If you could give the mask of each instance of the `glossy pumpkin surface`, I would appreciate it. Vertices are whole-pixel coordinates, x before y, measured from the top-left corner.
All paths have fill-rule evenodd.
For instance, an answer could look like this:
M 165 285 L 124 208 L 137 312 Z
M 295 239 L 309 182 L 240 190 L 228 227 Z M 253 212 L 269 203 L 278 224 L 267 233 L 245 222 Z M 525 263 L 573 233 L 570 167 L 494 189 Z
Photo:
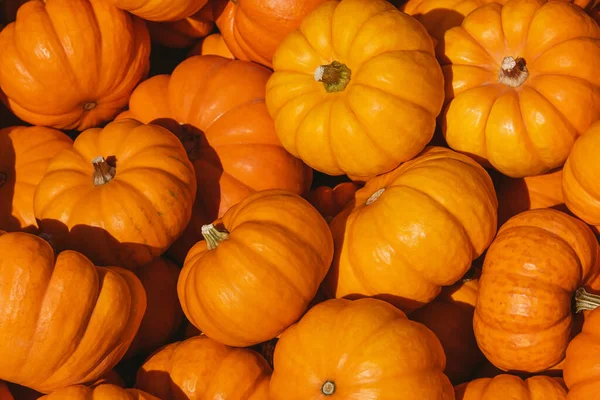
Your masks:
M 177 21 L 188 17 L 194 14 L 206 4 L 209 0 L 105 0 L 109 3 L 121 9 L 125 10 L 146 20 L 153 21 Z
M 503 374 L 492 378 L 483 378 L 459 385 L 456 389 L 456 400 L 505 400 L 510 398 L 512 400 L 565 400 L 567 397 L 567 391 L 562 382 L 558 379 L 545 376 L 534 376 L 525 380 L 513 375 Z
M 600 392 L 600 368 L 598 361 L 600 354 L 600 309 L 587 314 L 585 320 L 582 332 L 577 335 L 570 343 L 567 349 L 565 362 L 563 372 L 565 382 L 569 389 L 568 400 L 581 400 L 593 398 Z

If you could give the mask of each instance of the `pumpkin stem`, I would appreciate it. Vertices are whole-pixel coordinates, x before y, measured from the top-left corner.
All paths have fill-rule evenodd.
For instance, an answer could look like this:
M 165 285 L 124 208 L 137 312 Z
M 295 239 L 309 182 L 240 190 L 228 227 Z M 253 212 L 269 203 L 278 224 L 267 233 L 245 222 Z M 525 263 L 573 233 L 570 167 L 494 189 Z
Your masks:
M 325 88 L 327 92 L 338 92 L 344 90 L 350 81 L 351 77 L 351 70 L 344 64 L 334 60 L 330 65 L 322 65 L 317 68 L 314 73 L 314 79 L 318 82 L 323 82 Z
M 221 231 L 216 228 L 213 223 L 206 225 L 202 225 L 201 232 L 207 244 L 208 249 L 212 250 L 216 249 L 220 242 L 228 238 L 230 232 L 225 231 Z
M 327 396 L 333 395 L 336 389 L 335 383 L 331 381 L 326 381 L 323 385 L 321 389 L 322 393 Z
M 380 188 L 368 198 L 365 204 L 368 205 L 370 205 L 379 199 L 380 196 L 385 192 L 386 188 Z
M 6 173 L 2 172 L 0 172 L 0 187 L 1 187 L 5 184 L 8 179 L 8 177 Z
M 91 160 L 94 168 L 94 172 L 92 176 L 94 186 L 100 186 L 105 184 L 109 182 L 114 178 L 116 174 L 116 170 L 115 166 L 110 164 L 104 157 L 99 156 Z M 113 156 L 108 158 L 114 158 Z
M 498 78 L 499 82 L 508 86 L 515 88 L 519 87 L 525 82 L 529 75 L 525 59 L 519 57 L 515 58 L 509 55 L 502 60 L 501 67 L 498 73 Z
M 578 312 L 589 310 L 593 310 L 600 307 L 600 296 L 598 295 L 591 294 L 586 291 L 584 287 L 580 287 L 575 294 L 575 313 L 580 313 Z
M 89 111 L 93 109 L 97 106 L 96 102 L 87 102 L 83 104 L 83 109 L 87 111 Z

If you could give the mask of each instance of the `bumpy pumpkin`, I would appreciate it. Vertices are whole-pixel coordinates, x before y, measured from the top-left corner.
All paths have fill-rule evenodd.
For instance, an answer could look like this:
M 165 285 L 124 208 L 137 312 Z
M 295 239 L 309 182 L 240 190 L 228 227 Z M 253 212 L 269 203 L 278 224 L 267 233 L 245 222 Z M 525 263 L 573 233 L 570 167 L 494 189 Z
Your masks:
M 600 27 L 579 7 L 564 1 L 526 0 L 511 0 L 503 6 L 495 3 L 485 5 L 470 13 L 460 26 L 448 30 L 444 37 L 444 51 L 442 65 L 446 80 L 446 101 L 443 129 L 447 143 L 453 149 L 473 155 L 482 163 L 491 165 L 504 174 L 515 178 L 541 174 L 560 166 L 566 161 L 575 139 L 600 117 L 600 76 L 595 72 L 600 66 Z
M 443 104 L 443 78 L 440 67 L 434 56 L 433 42 L 421 24 L 412 17 L 399 11 L 385 0 L 343 0 L 326 2 L 310 13 L 302 22 L 299 29 L 288 35 L 278 48 L 273 60 L 274 73 L 267 83 L 266 103 L 270 113 L 274 118 L 276 131 L 285 148 L 315 169 L 330 175 L 346 174 L 358 178 L 366 178 L 389 171 L 418 154 L 432 138 L 435 127 L 435 120 Z
M 0 86 L 7 98 L 6 103 L 18 117 L 34 125 L 43 125 L 63 129 L 84 129 L 96 126 L 113 118 L 126 104 L 133 89 L 148 72 L 149 66 L 150 43 L 148 31 L 143 21 L 100 0 L 33 0 L 25 3 L 19 10 L 16 21 L 8 25 L 0 33 Z
M 524 212 L 510 219 L 502 226 L 486 254 L 481 277 L 479 293 L 474 318 L 474 331 L 479 346 L 487 358 L 497 367 L 506 371 L 519 371 L 533 373 L 548 369 L 562 360 L 571 336 L 573 317 L 571 307 L 574 294 L 578 311 L 587 308 L 594 303 L 582 287 L 596 279 L 600 271 L 600 249 L 593 233 L 583 222 L 562 212 L 551 209 L 538 209 Z
M 359 188 L 359 185 L 353 182 L 343 182 L 332 188 L 327 186 L 320 186 L 315 188 L 309 193 L 308 198 L 309 202 L 320 212 L 327 221 L 329 221 L 354 199 L 354 195 Z
M 214 26 L 212 11 L 212 4 L 208 3 L 204 7 L 194 14 L 186 18 L 180 20 L 168 22 L 148 22 L 147 24 L 152 41 L 171 48 L 184 48 L 192 45 L 200 38 L 207 36 L 212 30 Z
M 90 388 L 83 385 L 77 385 L 62 388 L 52 393 L 42 397 L 38 400 L 164 400 L 137 389 L 124 389 L 118 386 L 110 384 L 104 384 L 94 388 Z
M 220 33 L 215 33 L 205 37 L 198 42 L 192 47 L 188 53 L 188 58 L 196 55 L 218 55 L 226 58 L 233 59 L 235 58 L 225 43 Z
M 334 398 L 345 399 L 369 398 L 373 400 L 395 399 L 400 393 L 405 400 L 429 399 L 454 400 L 452 385 L 443 372 L 445 365 L 445 356 L 442 346 L 434 334 L 422 324 L 408 320 L 403 312 L 387 303 L 376 299 L 362 299 L 354 301 L 343 299 L 332 299 L 316 305 L 296 324 L 287 329 L 280 337 L 274 352 L 274 370 L 270 385 L 270 400 L 297 400 Z
M 428 147 L 421 155 L 390 172 L 371 179 L 355 195 L 354 204 L 337 215 L 330 224 L 335 243 L 335 257 L 324 286 L 330 297 L 376 296 L 392 303 L 407 313 L 433 300 L 440 292 L 442 287 L 454 284 L 467 272 L 473 260 L 483 253 L 495 236 L 497 219 L 497 201 L 491 179 L 484 169 L 469 157 L 441 147 Z
M 108 2 L 121 9 L 125 10 L 146 20 L 153 21 L 177 21 L 188 17 L 194 14 L 202 8 L 209 0 L 105 0 Z
M 184 148 L 178 138 L 166 129 L 156 125 L 145 125 L 130 118 L 110 123 L 104 129 L 96 128 L 86 130 L 77 137 L 72 148 L 63 151 L 52 159 L 34 194 L 34 212 L 42 231 L 52 234 L 54 242 L 59 249 L 69 248 L 83 253 L 98 265 L 115 265 L 131 268 L 148 263 L 162 254 L 183 231 L 190 217 L 196 192 L 194 168 L 188 158 Z
M 2 279 L 0 283 L 0 343 L 0 379 L 16 383 L 46 394 L 62 387 L 93 381 L 115 366 L 126 351 L 136 333 L 146 309 L 146 297 L 144 289 L 139 280 L 133 273 L 118 267 L 96 267 L 83 255 L 74 251 L 65 251 L 56 255 L 51 246 L 46 240 L 32 234 L 17 232 L 0 235 L 0 264 L 2 268 Z
M 570 343 L 567 349 L 563 372 L 565 382 L 569 389 L 568 400 L 582 400 L 595 398 L 600 392 L 600 367 L 597 360 L 600 359 L 600 309 L 591 312 L 586 316 L 582 332 L 575 337 Z
M 459 385 L 455 388 L 456 396 L 456 400 L 505 400 L 510 398 L 512 400 L 565 400 L 567 397 L 567 391 L 560 379 L 553 378 L 545 376 L 534 376 L 525 380 L 513 375 L 503 374 L 493 378 L 483 378 Z
M 249 346 L 271 339 L 279 334 L 301 316 L 317 292 L 319 285 L 325 276 L 333 256 L 333 241 L 327 224 L 315 208 L 298 195 L 287 191 L 271 189 L 254 193 L 232 208 L 220 219 L 202 229 L 205 240 L 197 243 L 188 253 L 178 283 L 178 296 L 185 314 L 193 324 L 209 337 L 227 345 L 236 346 Z
M 62 132 L 50 128 L 40 127 L 11 127 L 0 130 L 0 229 L 8 231 L 17 231 L 21 230 L 33 232 L 38 228 L 33 209 L 33 199 L 35 187 L 42 178 L 51 158 L 61 151 L 72 146 L 72 140 Z
M 276 188 L 288 190 L 300 194 L 308 193 L 312 179 L 312 170 L 287 152 L 277 138 L 272 121 L 264 105 L 265 86 L 271 71 L 254 63 L 207 55 L 188 58 L 176 67 L 172 75 L 159 75 L 149 79 L 138 86 L 132 96 L 128 111 L 123 116 L 133 117 L 145 123 L 152 122 L 166 126 L 179 136 L 183 142 L 196 171 L 198 191 L 191 221 L 184 233 L 169 251 L 178 261 L 183 262 L 188 250 L 198 241 L 202 239 L 201 228 L 224 214 L 229 208 L 257 190 Z
M 163 400 L 192 400 L 215 399 L 240 400 L 267 400 L 269 381 L 272 370 L 263 357 L 253 350 L 226 346 L 202 335 L 167 345 L 149 357 L 137 372 L 136 387 L 153 394 Z

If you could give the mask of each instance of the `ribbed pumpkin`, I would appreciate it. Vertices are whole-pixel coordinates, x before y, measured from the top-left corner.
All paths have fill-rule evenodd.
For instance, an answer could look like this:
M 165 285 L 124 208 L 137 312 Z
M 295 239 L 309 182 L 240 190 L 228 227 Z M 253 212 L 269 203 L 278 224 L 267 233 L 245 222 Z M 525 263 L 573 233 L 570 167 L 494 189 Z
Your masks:
M 492 182 L 485 170 L 469 157 L 441 147 L 428 147 L 419 156 L 390 172 L 371 179 L 355 194 L 354 205 L 345 209 L 331 221 L 330 226 L 335 242 L 335 257 L 324 287 L 330 297 L 374 296 L 390 302 L 406 312 L 413 310 L 433 300 L 440 292 L 442 287 L 454 284 L 467 272 L 473 260 L 481 255 L 491 242 L 496 232 L 497 201 Z
M 70 148 L 73 142 L 69 137 L 60 131 L 49 128 L 35 127 L 11 127 L 0 130 L 0 229 L 8 231 L 26 231 L 33 232 L 38 228 L 33 209 L 33 199 L 35 187 L 42 178 L 51 158 L 61 151 Z
M 220 33 L 215 33 L 210 35 L 209 35 L 199 41 L 192 47 L 188 53 L 188 58 L 196 55 L 216 55 L 231 59 L 235 58 L 225 43 Z
M 585 318 L 582 332 L 577 335 L 570 343 L 567 349 L 565 362 L 563 372 L 565 382 L 569 389 L 568 400 L 587 400 L 596 398 L 600 392 L 600 366 L 598 362 L 600 358 L 600 309 L 590 312 Z
M 559 363 L 564 357 L 573 325 L 572 302 L 575 294 L 576 311 L 595 307 L 599 301 L 580 288 L 596 279 L 600 271 L 600 249 L 593 233 L 583 222 L 562 212 L 551 209 L 538 209 L 524 212 L 508 220 L 501 228 L 485 255 L 474 319 L 474 331 L 480 349 L 495 366 L 506 371 L 519 371 L 531 373 L 543 371 Z
M 137 389 L 124 389 L 118 386 L 110 384 L 105 384 L 94 388 L 90 388 L 83 385 L 77 385 L 62 388 L 48 395 L 42 397 L 38 400 L 163 400 Z
M 308 193 L 312 179 L 312 171 L 298 159 L 289 154 L 281 145 L 275 133 L 273 123 L 264 105 L 265 86 L 270 74 L 269 70 L 254 63 L 207 55 L 189 58 L 178 65 L 171 75 L 159 75 L 151 78 L 139 85 L 133 93 L 129 106 L 129 111 L 121 115 L 135 118 L 145 123 L 153 122 L 169 127 L 182 140 L 196 171 L 198 193 L 191 220 L 185 232 L 169 251 L 178 261 L 183 262 L 188 251 L 196 242 L 202 239 L 201 227 L 222 216 L 229 208 L 257 190 L 276 188 L 288 190 L 300 194 Z
M 211 32 L 214 26 L 212 11 L 212 4 L 208 3 L 204 7 L 194 14 L 186 18 L 180 20 L 168 22 L 148 22 L 147 24 L 152 41 L 171 48 L 184 48 L 193 45 L 197 40 L 206 36 Z
M 188 17 L 194 14 L 206 4 L 209 0 L 104 0 L 121 9 L 125 10 L 146 20 L 153 21 L 177 21 Z
M 346 206 L 354 200 L 354 195 L 360 187 L 359 185 L 353 182 L 343 182 L 332 188 L 327 186 L 320 186 L 315 188 L 309 193 L 308 198 L 309 202 L 320 212 L 328 222 Z
M 274 338 L 301 316 L 317 292 L 319 285 L 327 273 L 333 254 L 333 241 L 327 224 L 318 211 L 299 195 L 285 191 L 272 189 L 254 193 L 232 208 L 220 219 L 202 229 L 205 240 L 197 243 L 188 253 L 178 283 L 178 296 L 185 314 L 192 323 L 209 337 L 222 343 L 233 346 L 249 346 Z
M 267 400 L 269 380 L 272 372 L 271 368 L 261 355 L 250 349 L 228 347 L 201 334 L 181 342 L 170 343 L 149 357 L 137 372 L 136 387 L 153 394 L 163 400 L 193 400 L 216 399 L 239 400 Z
M 564 1 L 526 0 L 510 0 L 503 6 L 496 3 L 487 4 L 470 13 L 460 26 L 448 30 L 444 37 L 442 66 L 446 81 L 446 106 L 443 119 L 443 130 L 448 145 L 453 149 L 470 154 L 482 163 L 491 165 L 504 174 L 515 178 L 541 174 L 561 166 L 565 161 L 577 136 L 585 132 L 591 124 L 600 118 L 600 76 L 596 72 L 600 66 L 600 26 L 579 7 Z
M 118 267 L 96 267 L 83 255 L 74 251 L 65 251 L 57 255 L 46 240 L 31 234 L 18 232 L 4 234 L 0 233 L 0 264 L 2 268 L 2 279 L 0 283 L 0 362 L 0 379 L 23 385 L 43 393 L 48 393 L 62 387 L 93 381 L 112 368 L 123 356 L 136 333 L 146 309 L 146 297 L 144 289 L 139 280 L 133 273 Z
M 189 220 L 196 193 L 195 172 L 179 139 L 165 128 L 155 125 L 145 125 L 131 118 L 110 123 L 105 127 L 86 130 L 77 137 L 72 148 L 62 152 L 53 158 L 35 191 L 34 200 L 34 212 L 42 231 L 52 234 L 58 249 L 68 248 L 82 252 L 98 265 L 117 265 L 127 268 L 133 268 L 148 263 L 163 253 L 184 230 Z
M 100 0 L 33 0 L 25 3 L 19 10 L 16 22 L 9 24 L 0 33 L 0 86 L 7 98 L 8 105 L 17 116 L 33 125 L 43 125 L 63 129 L 84 129 L 97 126 L 113 118 L 126 104 L 133 89 L 148 72 L 149 66 L 150 43 L 148 31 L 143 21 Z
M 397 10 L 393 5 L 384 0 L 342 0 L 323 3 L 304 18 L 298 30 L 288 35 L 278 48 L 273 60 L 274 73 L 267 83 L 266 103 L 270 113 L 274 118 L 276 131 L 285 148 L 313 168 L 329 175 L 348 175 L 358 178 L 366 178 L 389 171 L 418 154 L 432 138 L 435 127 L 435 120 L 443 104 L 443 76 L 439 65 L 435 58 L 433 42 L 421 24 L 414 18 Z
M 334 398 L 384 400 L 398 398 L 399 393 L 406 400 L 421 399 L 454 400 L 453 386 L 443 372 L 445 365 L 445 357 L 443 349 L 435 335 L 423 325 L 409 320 L 403 312 L 387 303 L 376 299 L 362 299 L 354 301 L 343 299 L 332 299 L 316 305 L 296 324 L 287 329 L 280 337 L 274 352 L 274 371 L 270 385 L 270 400 L 297 400 Z
M 525 380 L 513 375 L 503 374 L 493 378 L 483 378 L 459 385 L 455 388 L 456 396 L 456 400 L 561 400 L 567 399 L 567 391 L 560 379 L 553 378 L 545 376 L 534 376 Z

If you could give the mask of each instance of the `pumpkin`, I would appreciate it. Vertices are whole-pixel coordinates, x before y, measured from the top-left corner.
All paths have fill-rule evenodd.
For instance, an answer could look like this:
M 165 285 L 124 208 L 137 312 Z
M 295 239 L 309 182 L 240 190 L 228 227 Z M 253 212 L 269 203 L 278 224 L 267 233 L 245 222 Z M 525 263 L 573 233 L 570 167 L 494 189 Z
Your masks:
M 110 384 L 105 384 L 92 388 L 90 388 L 83 385 L 77 385 L 62 388 L 52 393 L 42 397 L 38 400 L 162 400 L 156 397 L 137 389 L 124 389 L 116 385 Z
M 384 0 L 342 0 L 323 3 L 303 19 L 299 29 L 288 35 L 278 48 L 273 59 L 274 73 L 267 83 L 266 102 L 269 111 L 275 121 L 275 128 L 283 145 L 289 152 L 305 161 L 310 167 L 329 175 L 347 175 L 359 180 L 387 172 L 416 156 L 433 137 L 435 121 L 443 102 L 443 75 L 434 55 L 433 41 L 419 22 Z
M 483 378 L 459 385 L 455 388 L 456 396 L 456 400 L 503 400 L 509 398 L 512 400 L 564 400 L 567 398 L 567 391 L 563 383 L 558 379 L 545 376 L 534 376 L 525 380 L 513 375 L 503 374 L 493 378 Z
M 183 231 L 188 223 L 196 193 L 195 172 L 183 146 L 176 136 L 164 128 L 156 125 L 145 125 L 130 118 L 110 123 L 102 129 L 95 128 L 84 131 L 76 139 L 72 148 L 63 151 L 52 159 L 34 194 L 34 213 L 43 232 L 50 233 L 59 249 L 67 248 L 80 251 L 97 264 L 110 265 L 132 268 L 148 263 L 162 254 Z
M 16 383 L 43 393 L 49 393 L 62 387 L 93 381 L 115 366 L 125 353 L 139 326 L 146 308 L 146 297 L 144 289 L 139 280 L 133 273 L 119 267 L 97 267 L 82 254 L 69 250 L 56 254 L 46 240 L 28 233 L 17 232 L 0 235 L 0 264 L 2 268 L 2 279 L 0 283 L 0 355 L 0 379 Z
M 124 388 L 125 384 L 121 376 L 113 369 L 109 370 L 109 371 L 88 386 L 92 388 L 102 385 L 109 384 L 118 386 Z
M 600 168 L 597 164 L 598 153 L 600 150 L 600 122 L 594 124 L 588 131 L 576 141 L 564 167 L 564 173 L 562 183 L 562 187 L 566 205 L 575 215 L 594 227 L 597 233 L 600 225 L 600 185 L 598 182 L 598 177 L 600 173 Z
M 329 221 L 354 199 L 354 195 L 359 188 L 358 184 L 354 182 L 343 182 L 332 188 L 325 186 L 319 186 L 315 188 L 309 193 L 308 198 L 309 202 L 320 212 L 327 221 Z
M 136 387 L 153 394 L 163 400 L 189 400 L 216 399 L 239 400 L 266 400 L 271 372 L 271 368 L 260 354 L 250 349 L 228 347 L 205 336 L 201 335 L 179 342 L 172 343 L 164 347 L 149 357 L 137 372 Z
M 119 8 L 127 11 L 145 20 L 152 21 L 177 21 L 188 17 L 194 14 L 202 8 L 209 0 L 107 0 L 107 2 Z
M 199 242 L 189 251 L 178 281 L 178 295 L 184 312 L 189 321 L 210 338 L 231 346 L 250 346 L 273 338 L 298 319 L 304 312 L 315 295 L 330 265 L 333 255 L 333 241 L 327 224 L 315 208 L 297 194 L 277 189 L 271 189 L 254 193 L 227 211 L 223 217 L 202 228 L 205 240 Z
M 446 80 L 446 104 L 443 120 L 443 132 L 449 147 L 470 154 L 483 164 L 492 166 L 502 173 L 515 178 L 542 174 L 563 165 L 576 138 L 600 117 L 600 92 L 595 89 L 600 83 L 600 76 L 595 72 L 600 66 L 600 27 L 579 7 L 564 1 L 526 0 L 510 0 L 503 6 L 493 3 L 482 6 L 469 14 L 460 25 L 445 32 L 442 66 Z
M 209 35 L 199 41 L 192 47 L 188 53 L 188 58 L 196 55 L 216 55 L 231 59 L 235 58 L 225 43 L 220 33 L 215 33 L 210 35 Z
M 501 370 L 534 373 L 546 370 L 560 362 L 564 357 L 574 324 L 571 306 L 575 296 L 576 311 L 580 311 L 600 302 L 581 288 L 596 279 L 600 271 L 600 249 L 593 233 L 583 222 L 562 212 L 551 209 L 537 209 L 524 212 L 509 219 L 499 230 L 484 259 L 478 298 L 473 322 L 475 335 L 479 346 L 488 360 Z
M 446 355 L 446 366 L 444 372 L 454 384 L 465 382 L 485 360 L 484 356 L 479 349 L 474 335 L 472 322 L 476 303 L 479 283 L 478 278 L 480 271 L 473 267 L 460 281 L 453 285 L 444 288 L 438 297 L 426 305 L 410 314 L 410 319 L 421 323 L 429 328 L 439 339 Z
M 56 128 L 84 130 L 112 119 L 126 104 L 133 89 L 149 70 L 150 41 L 148 32 L 143 21 L 100 0 L 33 0 L 27 2 L 19 9 L 16 21 L 8 25 L 0 33 L 0 87 L 5 94 L 7 104 L 18 117 L 31 124 L 49 126 Z
M 253 63 L 209 55 L 188 58 L 176 67 L 171 75 L 157 75 L 140 84 L 133 93 L 128 110 L 123 116 L 132 117 L 146 123 L 153 122 L 167 127 L 181 138 L 196 171 L 198 194 L 190 223 L 183 234 L 169 251 L 177 261 L 182 263 L 189 249 L 202 238 L 201 227 L 224 215 L 227 210 L 255 191 L 274 188 L 287 190 L 300 194 L 308 193 L 312 180 L 312 170 L 284 149 L 275 134 L 273 123 L 264 104 L 265 85 L 271 73 L 265 68 Z
M 473 260 L 481 255 L 491 242 L 496 232 L 497 201 L 491 179 L 484 169 L 469 157 L 441 147 L 428 147 L 419 156 L 390 172 L 371 179 L 355 195 L 354 203 L 331 220 L 330 226 L 335 243 L 334 261 L 323 286 L 329 297 L 350 297 L 373 296 L 386 300 L 408 313 L 433 300 L 441 291 L 442 287 L 456 283 L 469 269 Z
M 35 187 L 42 178 L 51 158 L 59 152 L 72 146 L 72 140 L 66 135 L 59 131 L 50 128 L 33 126 L 35 127 L 12 127 L 0 129 L 0 229 L 11 231 L 17 231 L 21 230 L 33 232 L 37 229 L 37 225 L 33 208 L 33 199 Z
M 294 400 L 319 399 L 329 396 L 341 399 L 351 399 L 368 398 L 374 400 L 397 398 L 400 393 L 405 400 L 427 399 L 454 400 L 453 386 L 443 372 L 445 365 L 445 356 L 442 346 L 434 334 L 422 324 L 409 320 L 402 311 L 381 300 L 368 298 L 352 301 L 345 299 L 332 299 L 316 305 L 296 324 L 287 329 L 280 337 L 274 352 L 274 370 L 270 385 L 270 400 Z
M 209 2 L 204 7 L 194 14 L 186 18 L 180 20 L 167 22 L 148 22 L 147 25 L 152 41 L 171 48 L 183 48 L 191 46 L 200 38 L 207 36 L 212 30 L 214 26 L 212 11 L 212 6 Z

